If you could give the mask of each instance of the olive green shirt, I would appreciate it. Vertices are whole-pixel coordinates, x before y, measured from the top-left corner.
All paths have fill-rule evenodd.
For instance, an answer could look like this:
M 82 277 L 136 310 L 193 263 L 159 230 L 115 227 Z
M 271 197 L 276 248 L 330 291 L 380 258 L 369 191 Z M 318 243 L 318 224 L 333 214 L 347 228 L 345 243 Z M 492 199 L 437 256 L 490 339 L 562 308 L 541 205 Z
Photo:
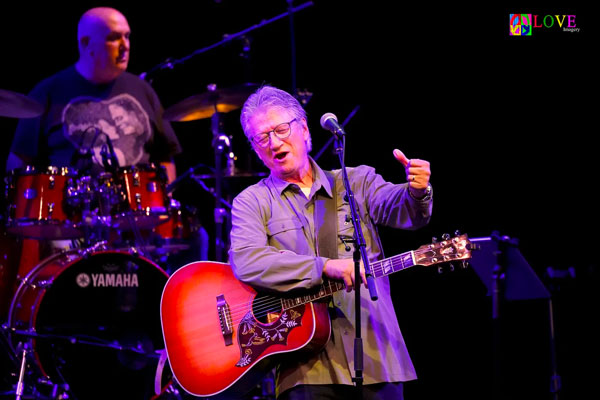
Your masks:
M 306 197 L 297 185 L 286 182 L 272 175 L 245 189 L 233 200 L 230 257 L 231 264 L 238 279 L 259 291 L 266 290 L 282 293 L 301 288 L 311 288 L 323 284 L 322 271 L 327 258 L 318 255 L 314 210 L 315 194 L 332 197 L 332 188 L 320 167 L 311 159 L 314 181 L 310 194 Z M 372 302 L 368 289 L 361 286 L 361 316 L 363 347 L 363 384 L 416 380 L 416 374 L 399 327 L 391 297 L 389 279 L 385 276 L 374 280 L 379 298 Z M 428 224 L 432 209 L 432 200 L 417 201 L 408 194 L 408 184 L 393 184 L 385 181 L 372 167 L 361 166 L 346 169 L 358 207 L 369 260 L 383 259 L 383 253 L 375 225 L 382 225 L 404 229 L 414 229 Z M 343 290 L 334 293 L 330 308 L 332 327 L 331 337 L 324 350 L 307 358 L 288 355 L 278 368 L 277 393 L 299 384 L 353 384 L 355 323 L 354 293 Z M 337 212 L 338 235 L 352 237 L 354 230 L 350 217 L 350 206 L 344 198 L 345 193 L 340 170 L 336 170 Z M 338 258 L 352 258 L 352 250 L 348 251 L 342 241 L 338 240 Z

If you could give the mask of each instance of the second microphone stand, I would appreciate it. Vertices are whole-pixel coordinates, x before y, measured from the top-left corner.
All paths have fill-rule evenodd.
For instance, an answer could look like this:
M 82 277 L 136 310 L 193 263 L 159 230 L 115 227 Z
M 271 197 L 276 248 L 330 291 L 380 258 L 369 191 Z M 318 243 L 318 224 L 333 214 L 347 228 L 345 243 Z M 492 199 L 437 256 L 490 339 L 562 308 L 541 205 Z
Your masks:
M 229 213 L 223 206 L 224 203 L 222 185 L 223 187 L 223 180 L 225 176 L 233 176 L 235 171 L 234 162 L 234 157 L 232 151 L 231 138 L 222 132 L 221 113 L 215 110 L 211 118 L 211 128 L 213 135 L 213 145 L 215 152 L 215 189 L 214 194 L 216 203 L 214 211 L 215 229 L 215 255 L 216 261 L 226 261 L 226 241 L 223 235 L 228 233 L 227 225 L 229 222 Z M 226 155 L 226 165 L 223 169 L 222 160 L 223 155 Z
M 361 326 L 361 300 L 360 291 L 361 287 L 360 262 L 362 259 L 365 270 L 366 278 L 371 300 L 375 301 L 378 297 L 366 249 L 366 244 L 363 233 L 361 228 L 360 219 L 354 195 L 351 189 L 345 165 L 345 133 L 341 128 L 338 132 L 334 132 L 335 142 L 335 151 L 339 158 L 344 186 L 346 193 L 346 199 L 350 206 L 352 222 L 354 227 L 354 236 L 352 241 L 354 246 L 353 257 L 355 273 L 354 287 L 355 299 L 355 327 L 354 356 L 355 376 L 353 379 L 359 394 L 359 398 L 362 398 L 363 374 L 363 350 Z

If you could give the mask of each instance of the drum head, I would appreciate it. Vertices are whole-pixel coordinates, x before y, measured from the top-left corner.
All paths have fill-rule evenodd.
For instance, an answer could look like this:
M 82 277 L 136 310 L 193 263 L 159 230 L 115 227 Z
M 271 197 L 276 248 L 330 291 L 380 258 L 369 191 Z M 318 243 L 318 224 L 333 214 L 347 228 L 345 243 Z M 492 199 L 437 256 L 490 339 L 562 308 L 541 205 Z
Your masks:
M 35 332 L 39 335 L 34 341 L 34 349 L 43 369 L 54 383 L 67 383 L 73 396 L 78 399 L 100 398 L 105 399 L 150 399 L 154 393 L 154 383 L 159 356 L 155 351 L 164 348 L 159 313 L 161 294 L 168 277 L 165 272 L 147 259 L 123 252 L 105 251 L 87 255 L 76 260 L 57 273 L 44 294 L 34 319 Z

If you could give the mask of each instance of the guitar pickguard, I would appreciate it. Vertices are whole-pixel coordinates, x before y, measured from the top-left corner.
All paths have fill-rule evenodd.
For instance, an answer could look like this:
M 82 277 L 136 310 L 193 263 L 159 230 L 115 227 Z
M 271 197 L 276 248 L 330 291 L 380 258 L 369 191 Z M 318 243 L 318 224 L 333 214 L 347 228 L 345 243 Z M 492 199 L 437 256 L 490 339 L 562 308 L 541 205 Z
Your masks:
M 240 349 L 240 359 L 236 364 L 237 367 L 245 367 L 253 362 L 269 347 L 276 344 L 287 345 L 287 338 L 293 328 L 301 325 L 301 321 L 306 308 L 305 304 L 283 311 L 278 319 L 271 324 L 263 324 L 256 320 L 252 312 L 248 312 L 241 320 L 239 326 L 238 342 Z

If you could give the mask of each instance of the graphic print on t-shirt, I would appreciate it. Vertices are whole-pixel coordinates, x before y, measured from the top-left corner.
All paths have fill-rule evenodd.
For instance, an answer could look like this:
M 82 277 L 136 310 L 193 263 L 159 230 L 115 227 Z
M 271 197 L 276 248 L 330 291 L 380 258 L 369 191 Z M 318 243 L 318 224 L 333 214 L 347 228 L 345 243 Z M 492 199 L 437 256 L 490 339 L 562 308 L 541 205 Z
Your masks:
M 107 138 L 110 138 L 119 166 L 135 165 L 141 160 L 144 154 L 144 145 L 150 139 L 151 129 L 148 115 L 139 102 L 129 94 L 121 94 L 107 100 L 103 100 L 87 97 L 74 98 L 63 110 L 62 119 L 65 137 L 82 153 L 91 152 L 93 162 L 104 166 L 102 153 L 105 157 L 110 157 L 110 151 Z

